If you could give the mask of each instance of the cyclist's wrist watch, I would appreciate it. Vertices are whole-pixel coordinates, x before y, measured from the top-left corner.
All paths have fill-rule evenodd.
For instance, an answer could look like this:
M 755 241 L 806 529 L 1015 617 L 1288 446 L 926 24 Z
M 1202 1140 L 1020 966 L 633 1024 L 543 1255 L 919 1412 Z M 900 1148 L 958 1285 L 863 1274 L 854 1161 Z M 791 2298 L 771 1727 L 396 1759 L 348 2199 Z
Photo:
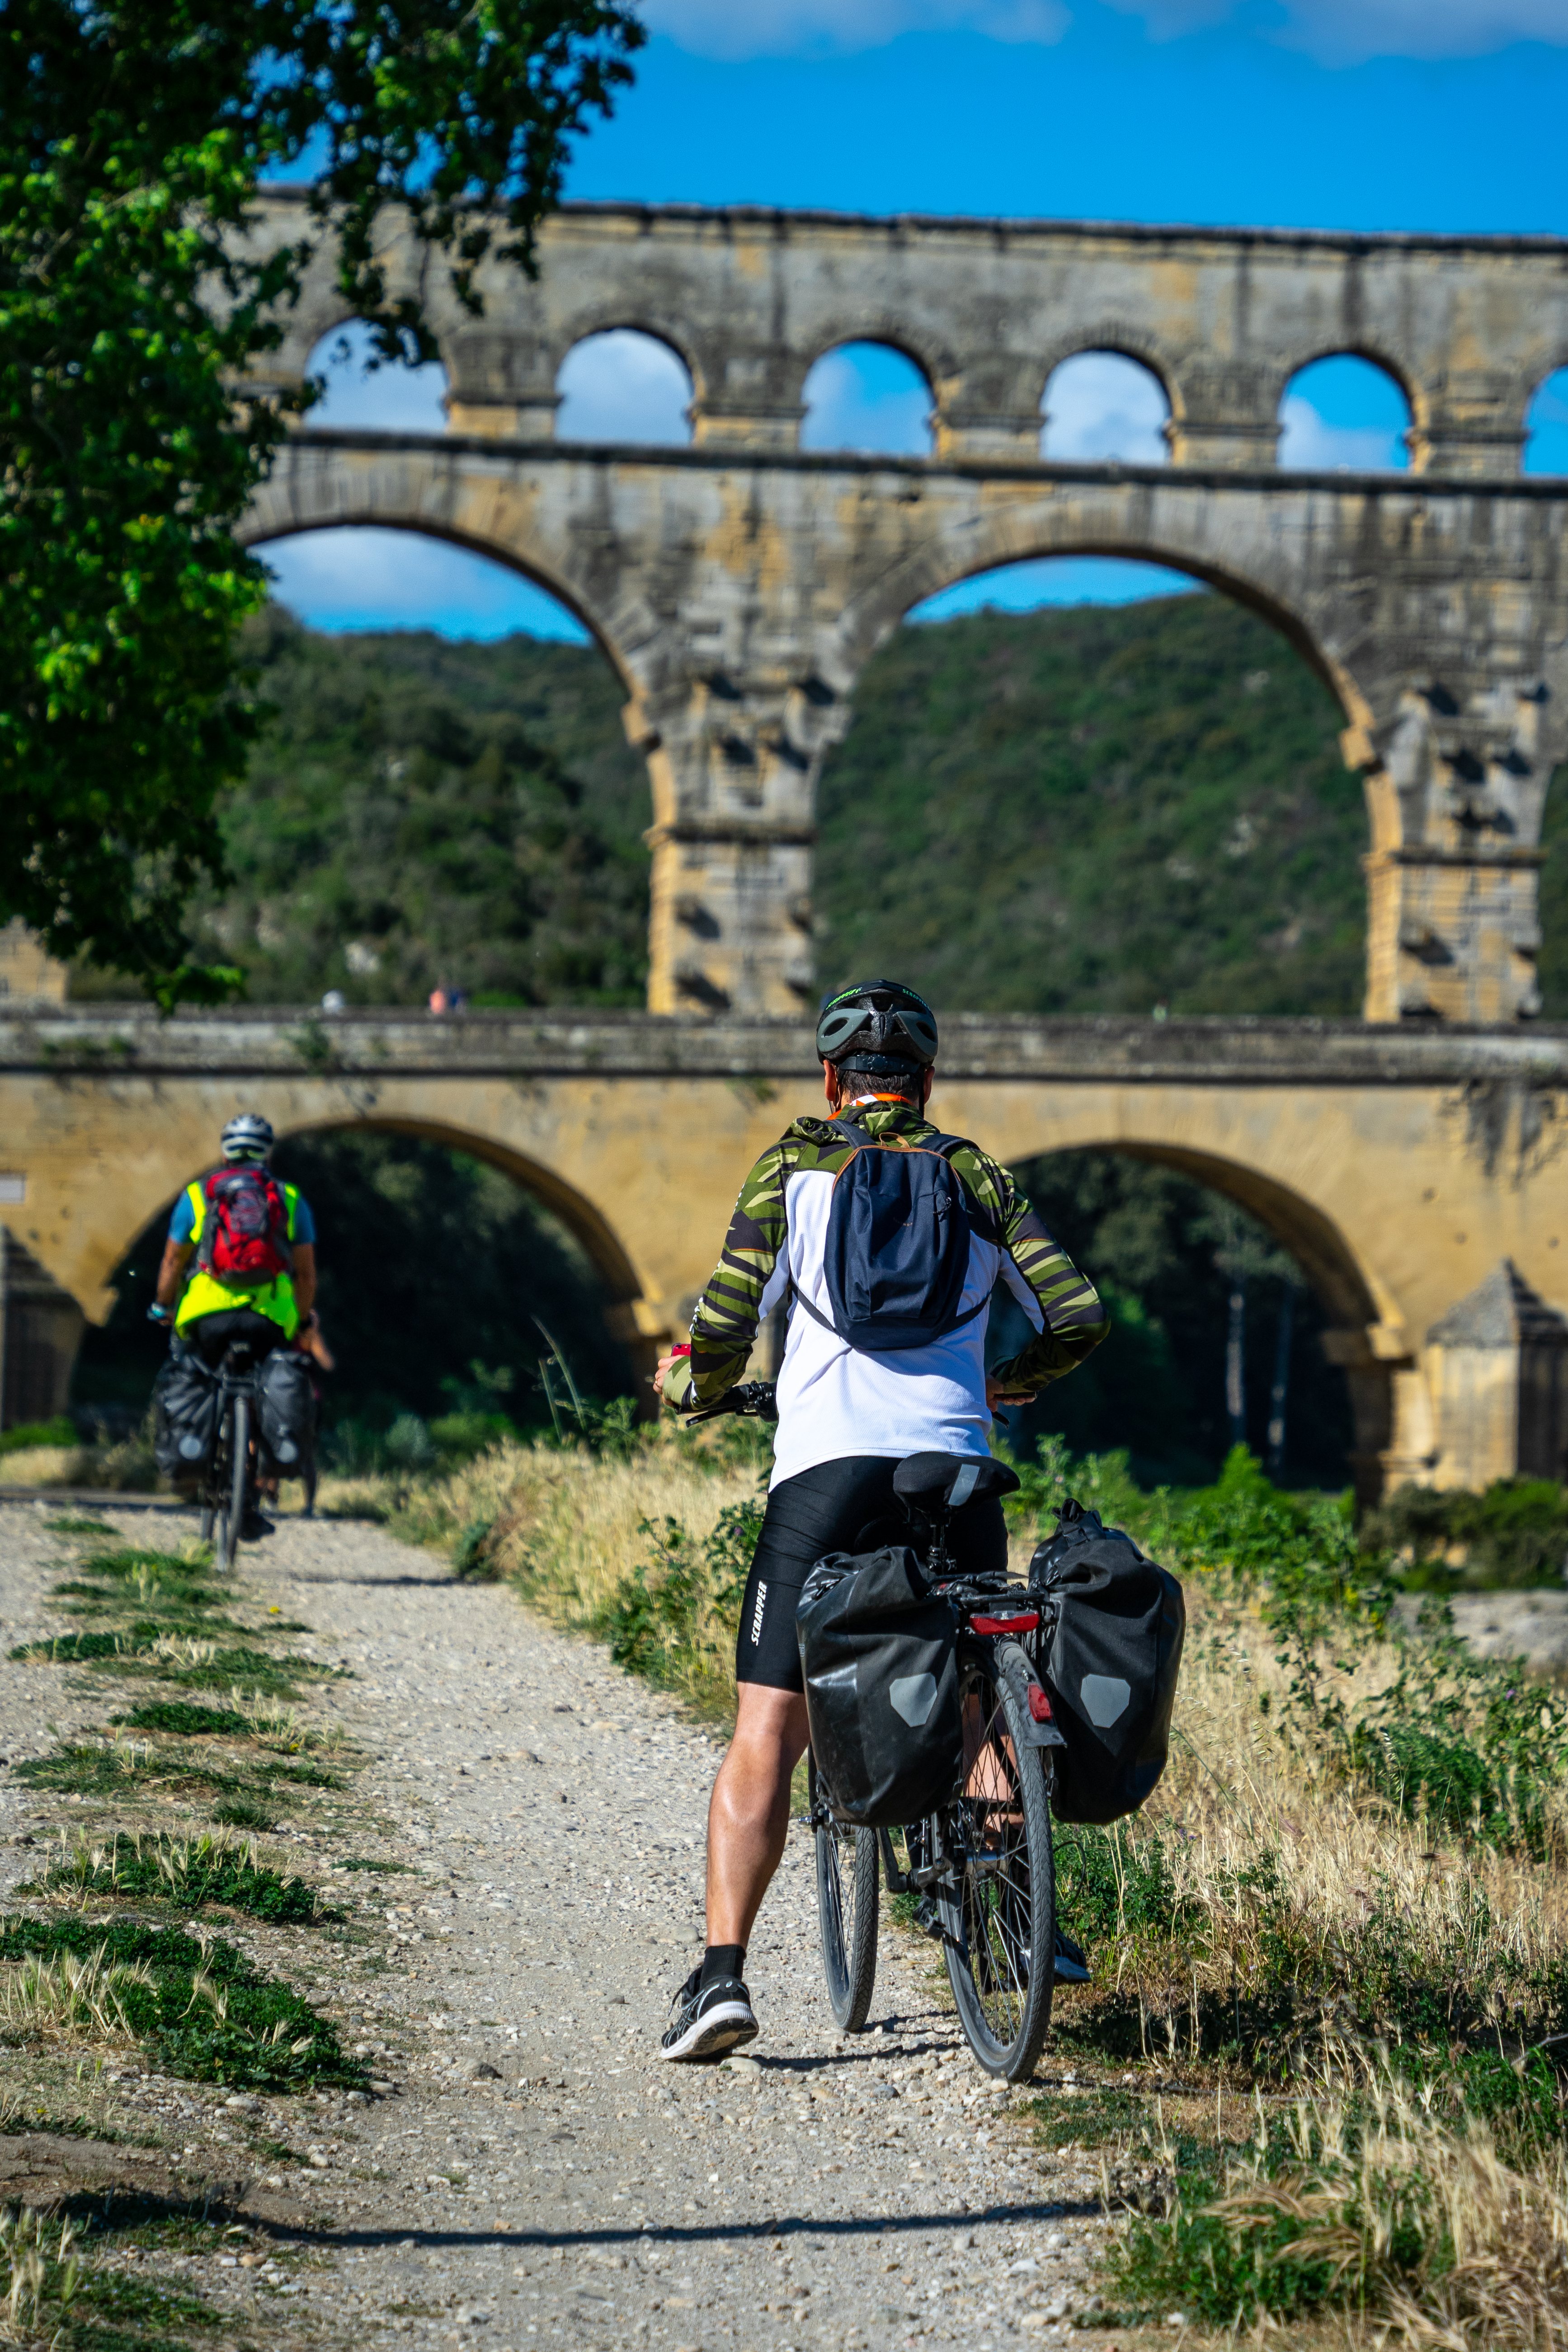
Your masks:
M 156 1324 L 167 1323 L 172 1319 L 173 1309 L 155 1301 L 151 1303 L 147 1310 L 147 1318 Z

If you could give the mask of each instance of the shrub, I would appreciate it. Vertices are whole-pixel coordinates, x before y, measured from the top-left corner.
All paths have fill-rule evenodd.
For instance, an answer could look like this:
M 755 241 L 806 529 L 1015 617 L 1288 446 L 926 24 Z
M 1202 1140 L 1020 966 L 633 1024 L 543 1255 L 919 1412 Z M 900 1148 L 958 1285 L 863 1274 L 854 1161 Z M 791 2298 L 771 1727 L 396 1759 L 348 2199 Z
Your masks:
M 700 1544 L 679 1519 L 667 1516 L 661 1523 L 641 1520 L 638 1531 L 655 1546 L 653 1557 L 637 1565 L 615 1591 L 595 1628 L 608 1641 L 613 1658 L 626 1670 L 659 1683 L 677 1684 L 703 1679 L 713 1632 L 732 1635 L 762 1525 L 763 1507 L 748 1500 L 724 1507 L 710 1535 Z
M 1554 1481 L 1513 1478 L 1497 1480 L 1480 1495 L 1464 1489 L 1439 1491 L 1406 1485 L 1367 1517 L 1363 1533 L 1367 1545 L 1385 1547 L 1407 1562 L 1407 1581 L 1417 1587 L 1450 1587 L 1458 1581 L 1479 1590 L 1559 1584 L 1568 1563 L 1568 1491 Z M 1463 1558 L 1452 1563 L 1447 1555 L 1457 1550 Z
M 80 1441 L 75 1425 L 67 1415 L 58 1415 L 48 1421 L 16 1425 L 0 1433 L 0 1455 L 37 1448 L 74 1448 Z
M 1415 2347 L 1484 2345 L 1502 2352 L 1563 2344 L 1568 2297 L 1568 2210 L 1561 2157 L 1528 2174 L 1504 2165 L 1483 2127 L 1456 2133 L 1386 2080 L 1359 2103 L 1297 2109 L 1286 2134 L 1261 2132 L 1251 2149 L 1217 2151 L 1205 2170 L 1173 2165 L 1172 2210 L 1159 2219 L 1134 2218 L 1110 2264 L 1114 2290 L 1139 2312 L 1234 2329 L 1339 2311 L 1380 2321 L 1380 2338 Z

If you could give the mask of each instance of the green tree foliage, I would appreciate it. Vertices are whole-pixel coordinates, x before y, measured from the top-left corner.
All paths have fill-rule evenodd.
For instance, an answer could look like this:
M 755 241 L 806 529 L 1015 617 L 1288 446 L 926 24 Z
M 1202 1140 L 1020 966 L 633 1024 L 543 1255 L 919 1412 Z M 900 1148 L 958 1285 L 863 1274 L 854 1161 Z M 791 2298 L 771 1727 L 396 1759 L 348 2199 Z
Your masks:
M 183 909 L 198 878 L 220 872 L 214 801 L 242 771 L 257 713 L 236 686 L 236 630 L 264 598 L 264 575 L 233 535 L 283 436 L 288 404 L 257 382 L 286 308 L 328 226 L 338 239 L 337 281 L 349 307 L 373 323 L 383 359 L 428 358 L 435 346 L 417 302 L 388 296 L 376 254 L 375 225 L 388 204 L 401 206 L 416 236 L 446 257 L 457 299 L 477 310 L 476 272 L 489 253 L 529 266 L 535 225 L 557 196 L 569 137 L 608 107 L 643 30 L 617 0 L 12 0 L 0 14 L 0 922 L 19 914 L 64 958 L 84 954 L 133 975 L 163 1002 L 223 992 L 232 976 L 192 959 Z M 243 237 L 260 177 L 308 155 L 320 172 L 293 244 L 261 256 Z
M 249 994 L 266 1003 L 312 1001 L 331 986 L 357 1003 L 421 1003 L 438 982 L 459 983 L 479 1004 L 642 1003 L 647 927 L 647 786 L 625 744 L 615 682 L 595 652 L 515 638 L 499 646 L 447 644 L 432 635 L 329 637 L 306 633 L 275 606 L 247 633 L 272 721 L 252 754 L 247 787 L 224 808 L 224 841 L 235 884 L 197 902 L 196 927 L 221 957 L 245 970 Z
M 1360 781 L 1345 771 L 1335 740 L 1342 720 L 1331 696 L 1276 634 L 1237 605 L 1194 594 L 1118 609 L 1085 607 L 1015 615 L 991 611 L 942 625 L 905 627 L 868 667 L 856 693 L 854 724 L 824 775 L 817 890 L 822 924 L 817 962 L 825 983 L 892 967 L 940 1004 L 1042 1013 L 1355 1013 L 1363 988 L 1365 818 Z

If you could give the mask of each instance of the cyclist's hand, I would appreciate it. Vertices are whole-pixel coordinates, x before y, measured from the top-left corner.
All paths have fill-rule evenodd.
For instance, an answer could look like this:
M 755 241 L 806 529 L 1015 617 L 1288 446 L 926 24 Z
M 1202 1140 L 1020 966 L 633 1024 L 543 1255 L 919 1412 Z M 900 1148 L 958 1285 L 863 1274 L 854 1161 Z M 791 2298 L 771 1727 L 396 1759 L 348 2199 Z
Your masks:
M 689 1349 L 671 1351 L 658 1359 L 652 1382 L 661 1401 L 677 1411 L 687 1409 L 690 1402 Z
M 1005 1389 L 995 1380 L 987 1375 L 985 1385 L 985 1401 L 988 1411 L 993 1411 L 999 1405 L 1023 1405 L 1034 1402 L 1034 1391 Z

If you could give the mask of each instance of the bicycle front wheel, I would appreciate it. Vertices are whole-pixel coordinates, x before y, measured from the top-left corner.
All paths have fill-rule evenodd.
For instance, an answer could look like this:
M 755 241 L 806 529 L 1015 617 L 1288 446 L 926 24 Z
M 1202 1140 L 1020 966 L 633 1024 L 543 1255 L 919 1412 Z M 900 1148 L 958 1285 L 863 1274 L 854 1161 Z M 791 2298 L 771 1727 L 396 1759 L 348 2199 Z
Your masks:
M 1047 1776 L 1040 1748 L 1026 1743 L 1023 1711 L 1007 1685 L 993 1675 L 989 1662 L 975 1661 L 961 1673 L 965 1764 L 964 1788 L 949 1814 L 955 1876 L 937 1894 L 947 1968 L 963 2032 L 985 2071 L 1013 2083 L 1031 2075 L 1047 2034 L 1055 1975 L 1054 1865 Z
M 230 1452 L 219 1515 L 217 1557 L 225 1570 L 233 1570 L 245 1516 L 249 1479 L 249 1400 L 242 1394 L 233 1398 L 230 1418 Z
M 859 2032 L 865 2029 L 875 1982 L 879 1885 L 878 1840 L 874 1831 L 818 1818 L 820 1787 L 813 1758 L 808 1762 L 810 1810 L 815 1822 L 816 1875 L 820 1932 L 826 1980 L 835 2021 L 843 2032 Z

